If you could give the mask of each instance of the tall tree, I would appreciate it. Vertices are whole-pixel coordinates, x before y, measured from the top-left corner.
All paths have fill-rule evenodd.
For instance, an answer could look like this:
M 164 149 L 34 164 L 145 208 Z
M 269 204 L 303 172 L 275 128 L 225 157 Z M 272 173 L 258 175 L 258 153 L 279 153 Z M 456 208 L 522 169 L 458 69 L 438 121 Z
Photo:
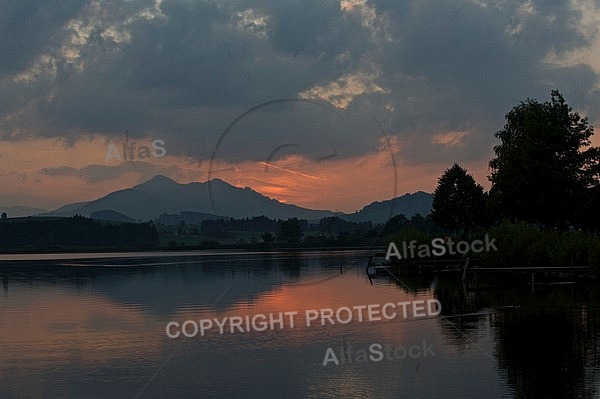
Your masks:
M 452 167 L 446 170 L 438 180 L 438 184 L 435 190 L 432 205 L 431 219 L 439 226 L 454 229 L 460 229 L 464 235 L 468 235 L 469 232 L 475 225 L 483 223 L 486 197 L 482 186 L 476 183 L 473 177 L 463 168 L 459 164 L 455 163 Z
M 568 106 L 559 91 L 553 90 L 549 102 L 541 103 L 533 99 L 528 99 L 515 107 L 507 114 L 505 128 L 494 135 L 502 142 L 494 148 L 495 158 L 490 161 L 491 174 L 489 178 L 492 183 L 490 194 L 491 203 L 494 210 L 499 216 L 540 223 L 550 226 L 564 226 L 578 217 L 579 208 L 583 205 L 588 189 L 598 185 L 600 153 L 599 148 L 590 146 L 593 129 L 588 123 L 587 118 L 583 118 Z

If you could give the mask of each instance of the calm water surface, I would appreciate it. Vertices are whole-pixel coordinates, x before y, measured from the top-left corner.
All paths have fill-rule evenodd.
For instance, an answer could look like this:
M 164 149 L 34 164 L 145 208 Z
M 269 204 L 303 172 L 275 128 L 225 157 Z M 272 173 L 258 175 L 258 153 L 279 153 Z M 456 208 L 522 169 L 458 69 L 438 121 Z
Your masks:
M 370 283 L 364 271 L 366 259 L 363 251 L 312 252 L 211 252 L 195 253 L 46 256 L 31 260 L 0 257 L 0 398 L 449 398 L 600 398 L 600 307 L 598 285 L 532 286 L 519 283 L 492 284 L 483 280 L 464 285 L 453 275 L 402 277 L 380 276 Z M 315 321 L 308 327 L 305 311 L 435 299 L 442 304 L 440 316 L 397 318 L 393 320 L 353 321 L 346 324 Z M 166 333 L 167 323 L 263 315 L 296 312 L 293 329 L 286 320 L 283 329 L 241 331 L 220 333 L 216 324 L 204 336 L 169 338 Z M 427 356 L 396 358 L 391 351 L 382 358 L 368 350 L 373 343 L 394 348 L 431 347 Z M 362 350 L 376 358 L 358 362 L 356 356 Z M 343 350 L 353 352 L 352 363 L 342 362 Z M 330 347 L 340 364 L 331 360 L 323 365 Z

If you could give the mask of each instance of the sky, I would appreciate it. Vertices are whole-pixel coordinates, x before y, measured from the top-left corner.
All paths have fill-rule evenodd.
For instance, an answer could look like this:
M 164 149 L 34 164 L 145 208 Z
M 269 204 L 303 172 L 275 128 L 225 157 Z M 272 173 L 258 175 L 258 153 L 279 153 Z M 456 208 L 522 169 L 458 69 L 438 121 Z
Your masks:
M 587 0 L 549 0 L 537 1 L 463 0 L 161 0 L 2 0 L 0 23 L 0 206 L 25 206 L 53 209 L 69 203 L 91 200 L 143 182 L 160 173 L 182 183 L 219 178 L 239 187 L 248 187 L 277 200 L 316 209 L 352 212 L 371 202 L 421 190 L 432 193 L 441 174 L 457 161 L 487 190 L 494 145 L 500 144 L 493 134 L 503 127 L 505 114 L 527 98 L 549 101 L 551 90 L 558 89 L 575 111 L 588 118 L 591 125 L 600 125 L 600 2 Z

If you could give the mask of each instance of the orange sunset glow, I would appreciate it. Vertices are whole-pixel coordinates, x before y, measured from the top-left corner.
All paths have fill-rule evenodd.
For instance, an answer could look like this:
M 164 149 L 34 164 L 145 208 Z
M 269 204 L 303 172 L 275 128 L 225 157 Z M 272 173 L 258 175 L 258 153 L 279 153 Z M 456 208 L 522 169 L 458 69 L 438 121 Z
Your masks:
M 94 2 L 86 2 L 70 17 L 53 28 L 52 34 L 32 37 L 32 51 L 15 60 L 8 56 L 6 70 L 0 69 L 0 87 L 10 95 L 0 103 L 0 205 L 33 207 L 50 210 L 79 201 L 90 201 L 163 175 L 180 183 L 201 182 L 218 177 L 237 187 L 248 187 L 280 202 L 316 209 L 353 212 L 373 202 L 421 190 L 432 192 L 442 172 L 457 161 L 487 189 L 488 163 L 498 142 L 494 137 L 509 109 L 528 97 L 544 99 L 553 87 L 561 90 L 572 107 L 598 126 L 598 87 L 600 35 L 595 27 L 600 19 L 600 8 L 590 2 L 574 1 L 567 6 L 577 22 L 563 26 L 561 20 L 534 5 L 490 7 L 484 0 L 452 11 L 416 5 L 406 16 L 408 22 L 431 13 L 428 35 L 394 18 L 389 11 L 366 0 L 342 0 L 329 10 L 332 23 L 324 23 L 324 31 L 303 31 L 304 38 L 285 35 L 266 8 L 229 9 L 201 35 L 208 40 L 194 44 L 196 25 L 183 26 L 189 40 L 181 43 L 181 33 L 172 22 L 196 10 L 193 5 L 180 6 L 188 11 L 169 9 L 161 0 L 148 5 L 132 4 L 108 11 Z M 167 154 L 124 159 L 109 156 L 109 146 L 136 143 L 136 151 L 156 140 L 163 142 Z M 566 49 L 551 41 L 539 42 L 547 33 L 527 35 L 527 24 L 541 28 L 540 17 L 564 37 Z M 465 13 L 466 20 L 478 20 L 487 31 L 456 36 L 465 22 L 450 16 Z M 271 159 L 266 155 L 283 147 L 288 151 Z M 326 26 L 345 27 L 340 37 Z M 463 43 L 452 52 L 444 55 L 450 43 Z M 224 132 L 233 129 L 223 143 Z M 363 39 L 356 42 L 350 32 Z
M 9 0 L 0 6 L 0 399 L 125 398 L 532 398 L 585 398 L 600 394 L 600 215 L 600 0 L 520 1 L 490 0 Z
M 104 163 L 107 145 L 102 139 L 97 138 L 87 141 L 79 141 L 70 147 L 56 140 L 44 139 L 33 139 L 24 143 L 4 142 L 5 153 L 0 159 L 0 167 L 7 172 L 0 176 L 3 182 L 5 202 L 50 209 L 74 202 L 93 200 L 114 191 L 142 183 L 157 174 L 166 174 L 181 183 L 206 181 L 210 173 L 210 178 L 219 178 L 239 187 L 249 187 L 269 197 L 283 202 L 310 208 L 349 212 L 353 212 L 374 201 L 389 199 L 407 192 L 423 191 L 432 192 L 439 176 L 449 166 L 444 163 L 407 164 L 402 161 L 396 143 L 390 148 L 383 144 L 378 151 L 360 156 L 342 159 L 334 158 L 318 161 L 299 155 L 288 156 L 268 163 L 261 161 L 228 162 L 221 160 L 199 162 L 194 159 L 167 155 L 161 158 Z M 487 184 L 487 164 L 478 162 L 465 165 L 482 184 Z M 29 151 L 19 152 L 23 145 L 27 145 Z M 56 169 L 70 173 L 52 173 Z

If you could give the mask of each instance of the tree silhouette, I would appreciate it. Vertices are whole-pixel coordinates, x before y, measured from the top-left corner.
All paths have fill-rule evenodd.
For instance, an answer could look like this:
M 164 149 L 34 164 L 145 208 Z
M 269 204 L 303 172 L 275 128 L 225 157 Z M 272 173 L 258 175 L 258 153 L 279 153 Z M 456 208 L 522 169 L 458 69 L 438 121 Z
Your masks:
M 495 157 L 489 164 L 492 172 L 489 178 L 492 183 L 490 198 L 494 210 L 501 217 L 558 226 L 565 226 L 567 222 L 585 217 L 578 211 L 584 203 L 590 188 L 598 185 L 599 174 L 600 150 L 596 147 L 590 147 L 593 128 L 588 125 L 587 118 L 582 118 L 568 106 L 559 91 L 553 90 L 550 102 L 540 103 L 536 100 L 528 99 L 515 107 L 507 114 L 505 128 L 494 135 L 502 142 L 494 147 Z
M 265 244 L 270 244 L 274 241 L 275 237 L 269 232 L 266 232 L 261 235 L 261 237 L 262 239 Z
M 283 242 L 292 243 L 299 242 L 303 235 L 302 228 L 302 223 L 299 219 L 295 218 L 291 218 L 287 220 L 280 222 L 277 231 L 277 239 L 279 243 Z
M 432 210 L 431 215 L 432 219 L 438 226 L 453 229 L 460 229 L 465 237 L 475 225 L 483 222 L 483 218 L 486 196 L 482 186 L 476 183 L 473 177 L 467 173 L 466 169 L 462 168 L 459 164 L 455 163 L 452 167 L 446 170 L 438 180 L 438 184 L 435 190 L 432 205 Z

